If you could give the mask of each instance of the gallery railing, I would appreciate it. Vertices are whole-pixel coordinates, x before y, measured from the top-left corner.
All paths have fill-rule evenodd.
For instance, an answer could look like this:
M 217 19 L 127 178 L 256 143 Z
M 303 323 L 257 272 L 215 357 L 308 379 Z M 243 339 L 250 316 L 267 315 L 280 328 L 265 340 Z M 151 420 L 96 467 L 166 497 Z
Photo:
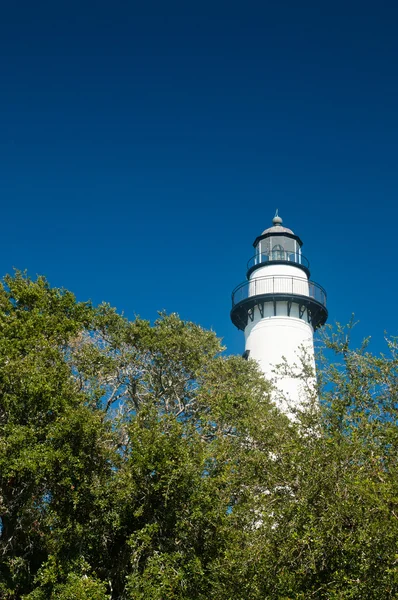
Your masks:
M 250 259 L 247 264 L 247 269 L 250 270 L 254 267 L 271 262 L 279 261 L 280 262 L 285 262 L 294 263 L 302 266 L 309 269 L 309 262 L 307 258 L 302 255 L 298 253 L 290 252 L 282 250 L 274 250 L 269 253 L 265 253 L 257 254 Z
M 316 301 L 326 307 L 326 292 L 323 287 L 316 283 L 305 278 L 289 276 L 270 276 L 266 277 L 254 277 L 237 286 L 232 293 L 232 307 L 249 298 L 257 296 L 281 294 L 286 296 L 295 295 L 308 297 Z

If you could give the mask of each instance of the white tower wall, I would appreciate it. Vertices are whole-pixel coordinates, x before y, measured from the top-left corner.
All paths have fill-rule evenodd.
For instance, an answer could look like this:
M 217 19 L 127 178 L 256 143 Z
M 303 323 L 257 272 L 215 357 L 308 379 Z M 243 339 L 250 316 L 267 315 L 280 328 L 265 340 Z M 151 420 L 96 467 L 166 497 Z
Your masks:
M 308 282 L 308 277 L 304 271 L 299 267 L 293 264 L 277 264 L 267 263 L 263 266 L 261 266 L 251 273 L 250 278 L 251 279 L 267 277 L 293 277 L 302 279 L 306 279 Z
M 275 303 L 265 302 L 262 316 L 258 307 L 254 308 L 253 321 L 249 319 L 245 331 L 245 349 L 251 358 L 257 361 L 266 378 L 275 384 L 274 400 L 288 413 L 288 403 L 296 404 L 303 402 L 308 395 L 308 390 L 304 389 L 303 380 L 282 374 L 282 369 L 277 367 L 283 363 L 287 369 L 299 375 L 304 357 L 315 371 L 314 347 L 313 342 L 313 328 L 308 322 L 308 314 L 306 309 L 300 314 L 299 304 L 295 303 L 291 304 L 289 317 L 287 301 L 279 301 Z M 309 284 L 307 274 L 298 266 L 286 264 L 268 264 L 251 272 L 249 288 L 249 296 L 271 293 L 283 293 L 309 296 Z
M 315 372 L 315 364 L 312 326 L 304 320 L 299 318 L 299 306 L 292 305 L 290 316 L 287 316 L 287 302 L 276 304 L 277 316 L 274 316 L 274 304 L 264 304 L 264 317 L 261 317 L 259 309 L 255 308 L 253 321 L 249 321 L 245 331 L 245 348 L 249 353 L 250 358 L 256 360 L 265 377 L 273 383 L 275 387 L 273 397 L 276 403 L 287 413 L 291 412 L 289 405 L 299 406 L 308 399 L 309 391 L 315 384 L 315 380 L 304 382 L 302 379 L 283 374 L 284 367 L 277 369 L 278 365 L 285 364 L 294 374 L 299 375 L 302 371 L 302 359 L 307 360 Z
M 298 267 L 291 265 L 270 265 L 261 267 L 252 272 L 250 277 L 249 296 L 271 293 L 278 293 L 295 294 L 305 296 L 309 296 L 309 282 L 306 273 Z

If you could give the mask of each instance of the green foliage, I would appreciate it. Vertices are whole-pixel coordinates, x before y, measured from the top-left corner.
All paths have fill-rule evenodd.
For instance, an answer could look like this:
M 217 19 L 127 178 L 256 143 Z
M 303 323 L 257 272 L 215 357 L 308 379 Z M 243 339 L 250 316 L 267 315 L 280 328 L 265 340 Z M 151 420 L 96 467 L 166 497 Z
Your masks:
M 36 574 L 45 560 L 50 547 L 56 543 L 59 549 L 63 543 L 54 523 L 61 522 L 63 530 L 71 529 L 68 535 L 68 553 L 76 552 L 79 544 L 77 532 L 79 522 L 85 521 L 92 494 L 92 479 L 94 474 L 100 479 L 104 477 L 107 469 L 105 452 L 101 449 L 102 437 L 108 435 L 99 416 L 85 406 L 85 396 L 79 392 L 64 358 L 64 350 L 69 340 L 89 325 L 92 311 L 90 305 L 77 303 L 72 294 L 50 288 L 42 277 L 34 283 L 18 272 L 14 278 L 7 277 L 0 293 L 0 501 L 1 526 L 0 551 L 1 555 L 0 574 L 3 597 L 17 597 L 31 588 Z
M 323 341 L 328 360 L 318 369 L 320 389 L 292 422 L 270 402 L 270 389 L 254 362 L 222 355 L 222 348 L 215 334 L 173 315 L 161 314 L 153 325 L 139 318 L 131 323 L 106 304 L 96 307 L 78 302 L 70 292 L 51 288 L 43 278 L 33 281 L 20 272 L 13 277 L 6 277 L 0 291 L 0 598 L 11 600 L 141 600 L 204 600 L 323 599 L 394 598 L 398 596 L 398 515 L 397 340 L 388 340 L 389 357 L 369 354 L 366 343 L 360 349 L 350 350 L 350 328 L 329 330 Z
M 398 517 L 397 406 L 396 387 L 398 365 L 395 340 L 389 340 L 390 356 L 375 357 L 368 352 L 366 343 L 359 349 L 349 350 L 350 329 L 339 327 L 325 332 L 323 342 L 330 359 L 318 369 L 322 383 L 321 404 L 317 401 L 303 411 L 289 429 L 275 456 L 274 483 L 264 477 L 264 493 L 252 497 L 253 505 L 261 516 L 260 523 L 245 531 L 238 525 L 224 562 L 216 561 L 218 581 L 214 597 L 222 599 L 297 598 L 341 599 L 374 598 L 396 598 L 398 593 L 397 565 Z M 330 364 L 331 351 L 335 357 Z
M 35 586 L 35 588 L 31 593 L 23 597 L 27 600 L 109 600 L 109 595 L 107 592 L 107 584 L 97 579 L 90 571 L 88 564 L 82 560 L 76 562 L 73 566 L 71 564 L 69 571 L 62 576 L 64 583 L 57 583 L 57 566 L 53 556 L 49 556 L 47 565 L 42 569 L 38 578 L 41 585 Z M 52 586 L 44 585 L 44 582 L 48 583 L 52 582 Z

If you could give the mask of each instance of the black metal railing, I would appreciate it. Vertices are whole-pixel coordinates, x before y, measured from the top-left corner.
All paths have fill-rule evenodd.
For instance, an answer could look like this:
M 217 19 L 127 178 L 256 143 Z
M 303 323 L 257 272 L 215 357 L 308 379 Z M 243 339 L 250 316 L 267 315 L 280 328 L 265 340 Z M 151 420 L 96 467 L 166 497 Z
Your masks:
M 235 288 L 232 293 L 232 308 L 243 301 L 255 296 L 272 295 L 278 294 L 285 295 L 296 295 L 308 297 L 316 301 L 326 307 L 326 292 L 322 286 L 305 278 L 289 276 L 269 276 L 267 277 L 256 277 L 244 282 Z
M 280 262 L 288 262 L 305 267 L 305 268 L 309 269 L 309 263 L 308 259 L 299 253 L 284 251 L 286 250 L 274 250 L 270 252 L 258 254 L 254 256 L 248 261 L 247 265 L 247 269 L 250 270 L 255 267 L 271 262 L 279 261 Z

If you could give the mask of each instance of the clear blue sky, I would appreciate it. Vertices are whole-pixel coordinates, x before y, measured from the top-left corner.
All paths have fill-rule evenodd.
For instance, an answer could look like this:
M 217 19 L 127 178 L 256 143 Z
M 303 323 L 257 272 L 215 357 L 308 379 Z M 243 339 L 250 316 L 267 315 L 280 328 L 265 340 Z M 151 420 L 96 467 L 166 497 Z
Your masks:
M 215 329 L 233 353 L 243 352 L 243 335 L 229 322 L 230 291 L 245 278 L 245 266 L 252 253 L 252 242 L 271 222 L 276 206 L 284 220 L 304 241 L 303 253 L 310 259 L 312 276 L 328 291 L 330 320 L 347 321 L 353 311 L 360 321 L 359 334 L 373 335 L 379 348 L 384 329 L 398 335 L 397 299 L 398 225 L 398 5 L 394 2 L 233 2 L 193 3 L 114 1 L 22 2 L 2 3 L 0 23 L 0 161 L 1 201 L 0 271 L 3 275 L 14 267 L 47 276 L 51 284 L 72 289 L 79 299 L 106 300 L 133 319 L 134 314 L 153 320 L 158 309 L 177 312 L 183 317 Z

